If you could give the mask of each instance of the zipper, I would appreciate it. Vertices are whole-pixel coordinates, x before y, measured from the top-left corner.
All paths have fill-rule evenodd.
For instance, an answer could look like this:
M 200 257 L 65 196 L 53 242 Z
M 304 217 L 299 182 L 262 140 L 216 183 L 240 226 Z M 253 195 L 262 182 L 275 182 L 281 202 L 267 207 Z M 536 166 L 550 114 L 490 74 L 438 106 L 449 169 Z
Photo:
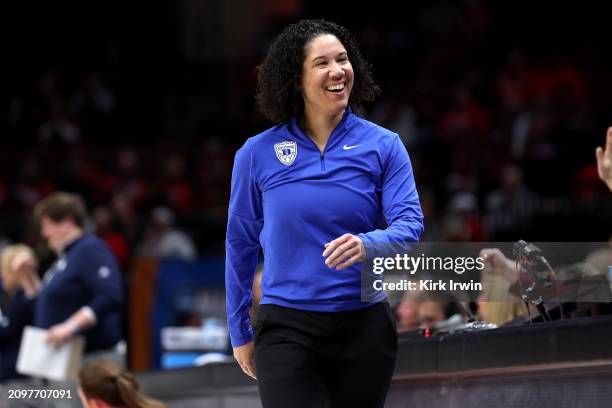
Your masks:
M 331 139 L 331 137 L 335 130 L 335 128 L 330 137 L 323 151 L 321 152 L 316 144 L 306 133 L 302 132 L 305 138 L 309 140 L 311 144 L 315 147 L 316 150 L 319 154 L 321 171 L 324 172 L 325 170 L 325 165 L 324 158 L 325 152 L 330 143 Z
M 297 131 L 299 132 L 307 139 L 308 139 L 318 152 L 320 157 L 320 161 L 321 171 L 324 172 L 325 168 L 324 156 L 327 149 L 331 142 L 334 135 L 347 119 L 349 113 L 345 113 L 342 119 L 336 126 L 332 131 L 323 151 L 321 152 L 316 144 L 306 133 L 302 131 L 298 124 L 294 121 Z
M 322 152 L 320 151 L 318 146 L 316 144 L 308 135 L 303 132 L 304 136 L 309 140 L 319 153 L 321 170 L 323 172 L 325 172 L 325 163 L 324 161 L 325 153 L 330 144 L 331 144 L 332 138 L 334 135 L 338 130 L 342 121 L 332 130 L 332 132 Z

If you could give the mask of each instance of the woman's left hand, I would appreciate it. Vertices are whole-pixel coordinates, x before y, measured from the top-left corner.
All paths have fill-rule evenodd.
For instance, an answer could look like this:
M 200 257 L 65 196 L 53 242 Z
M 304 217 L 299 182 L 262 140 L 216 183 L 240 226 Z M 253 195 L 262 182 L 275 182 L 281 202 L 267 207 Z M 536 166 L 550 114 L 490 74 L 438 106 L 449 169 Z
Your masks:
M 330 242 L 325 244 L 325 249 L 322 255 L 326 258 L 325 263 L 329 268 L 336 268 L 338 271 L 344 269 L 366 258 L 365 247 L 362 241 L 356 236 L 348 233 L 337 238 Z

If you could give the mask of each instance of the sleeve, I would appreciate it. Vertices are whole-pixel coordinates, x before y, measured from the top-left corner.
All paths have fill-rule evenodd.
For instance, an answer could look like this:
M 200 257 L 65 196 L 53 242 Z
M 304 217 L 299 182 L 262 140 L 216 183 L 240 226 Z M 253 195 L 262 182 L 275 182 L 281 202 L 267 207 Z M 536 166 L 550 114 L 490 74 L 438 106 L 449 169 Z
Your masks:
M 18 336 L 21 336 L 23 329 L 26 325 L 32 324 L 34 317 L 34 299 L 29 299 L 20 291 L 11 302 L 4 316 L 0 311 L 0 342 L 9 341 L 14 339 Z
M 261 194 L 255 178 L 250 142 L 250 139 L 236 154 L 233 167 L 226 239 L 226 249 L 225 272 L 227 319 L 232 347 L 237 347 L 247 343 L 254 337 L 250 321 L 249 312 L 252 302 L 252 287 L 254 275 L 257 266 L 260 248 L 259 235 L 263 227 L 263 215 Z
M 423 216 L 415 183 L 411 164 L 408 153 L 398 135 L 394 135 L 392 142 L 383 154 L 382 195 L 381 199 L 383 214 L 387 223 L 388 227 L 357 235 L 364 243 L 367 257 L 371 258 L 409 251 L 412 247 L 412 243 L 418 242 L 423 231 Z
M 95 316 L 95 320 L 99 321 L 105 314 L 114 309 L 120 307 L 123 302 L 123 288 L 121 272 L 119 268 L 116 260 L 110 250 L 101 244 L 100 246 L 94 245 L 87 246 L 81 250 L 79 256 L 81 280 L 92 295 L 91 299 L 85 306 L 90 308 L 93 312 Z

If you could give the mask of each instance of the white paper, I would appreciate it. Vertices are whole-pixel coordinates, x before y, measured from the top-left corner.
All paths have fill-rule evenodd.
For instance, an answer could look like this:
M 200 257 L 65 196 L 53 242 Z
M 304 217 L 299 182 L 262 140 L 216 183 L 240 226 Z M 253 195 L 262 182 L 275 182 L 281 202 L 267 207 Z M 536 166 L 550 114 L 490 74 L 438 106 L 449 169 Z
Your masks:
M 84 339 L 80 336 L 74 337 L 62 346 L 57 349 L 46 342 L 47 331 L 43 329 L 26 326 L 23 333 L 16 368 L 17 372 L 26 375 L 60 381 L 64 381 L 76 378 L 77 372 L 80 366 L 84 347 Z

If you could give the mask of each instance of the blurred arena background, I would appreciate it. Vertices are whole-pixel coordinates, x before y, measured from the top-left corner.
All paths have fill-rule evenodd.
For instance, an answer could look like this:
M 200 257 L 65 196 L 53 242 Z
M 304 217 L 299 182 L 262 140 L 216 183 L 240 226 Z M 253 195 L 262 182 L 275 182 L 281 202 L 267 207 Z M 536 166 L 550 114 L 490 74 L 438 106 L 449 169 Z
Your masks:
M 365 107 L 364 116 L 399 133 L 410 153 L 425 215 L 427 241 L 512 241 L 523 238 L 544 241 L 608 241 L 611 232 L 612 210 L 608 189 L 597 177 L 593 150 L 604 143 L 605 129 L 612 124 L 612 59 L 605 6 L 590 2 L 447 0 L 398 2 L 385 0 L 362 5 L 352 2 L 285 0 L 185 0 L 161 3 L 91 2 L 70 4 L 13 2 L 2 6 L 2 64 L 0 80 L 0 246 L 20 241 L 34 245 L 48 266 L 52 256 L 41 246 L 30 216 L 35 203 L 55 190 L 81 193 L 92 215 L 91 228 L 108 242 L 124 269 L 129 306 L 126 310 L 130 368 L 135 371 L 193 365 L 199 353 L 167 350 L 160 335 L 163 327 L 215 325 L 214 317 L 223 318 L 223 264 L 225 227 L 233 154 L 245 139 L 270 126 L 256 110 L 254 98 L 257 66 L 272 39 L 285 25 L 302 17 L 323 17 L 342 24 L 356 36 L 382 90 L 381 98 Z

